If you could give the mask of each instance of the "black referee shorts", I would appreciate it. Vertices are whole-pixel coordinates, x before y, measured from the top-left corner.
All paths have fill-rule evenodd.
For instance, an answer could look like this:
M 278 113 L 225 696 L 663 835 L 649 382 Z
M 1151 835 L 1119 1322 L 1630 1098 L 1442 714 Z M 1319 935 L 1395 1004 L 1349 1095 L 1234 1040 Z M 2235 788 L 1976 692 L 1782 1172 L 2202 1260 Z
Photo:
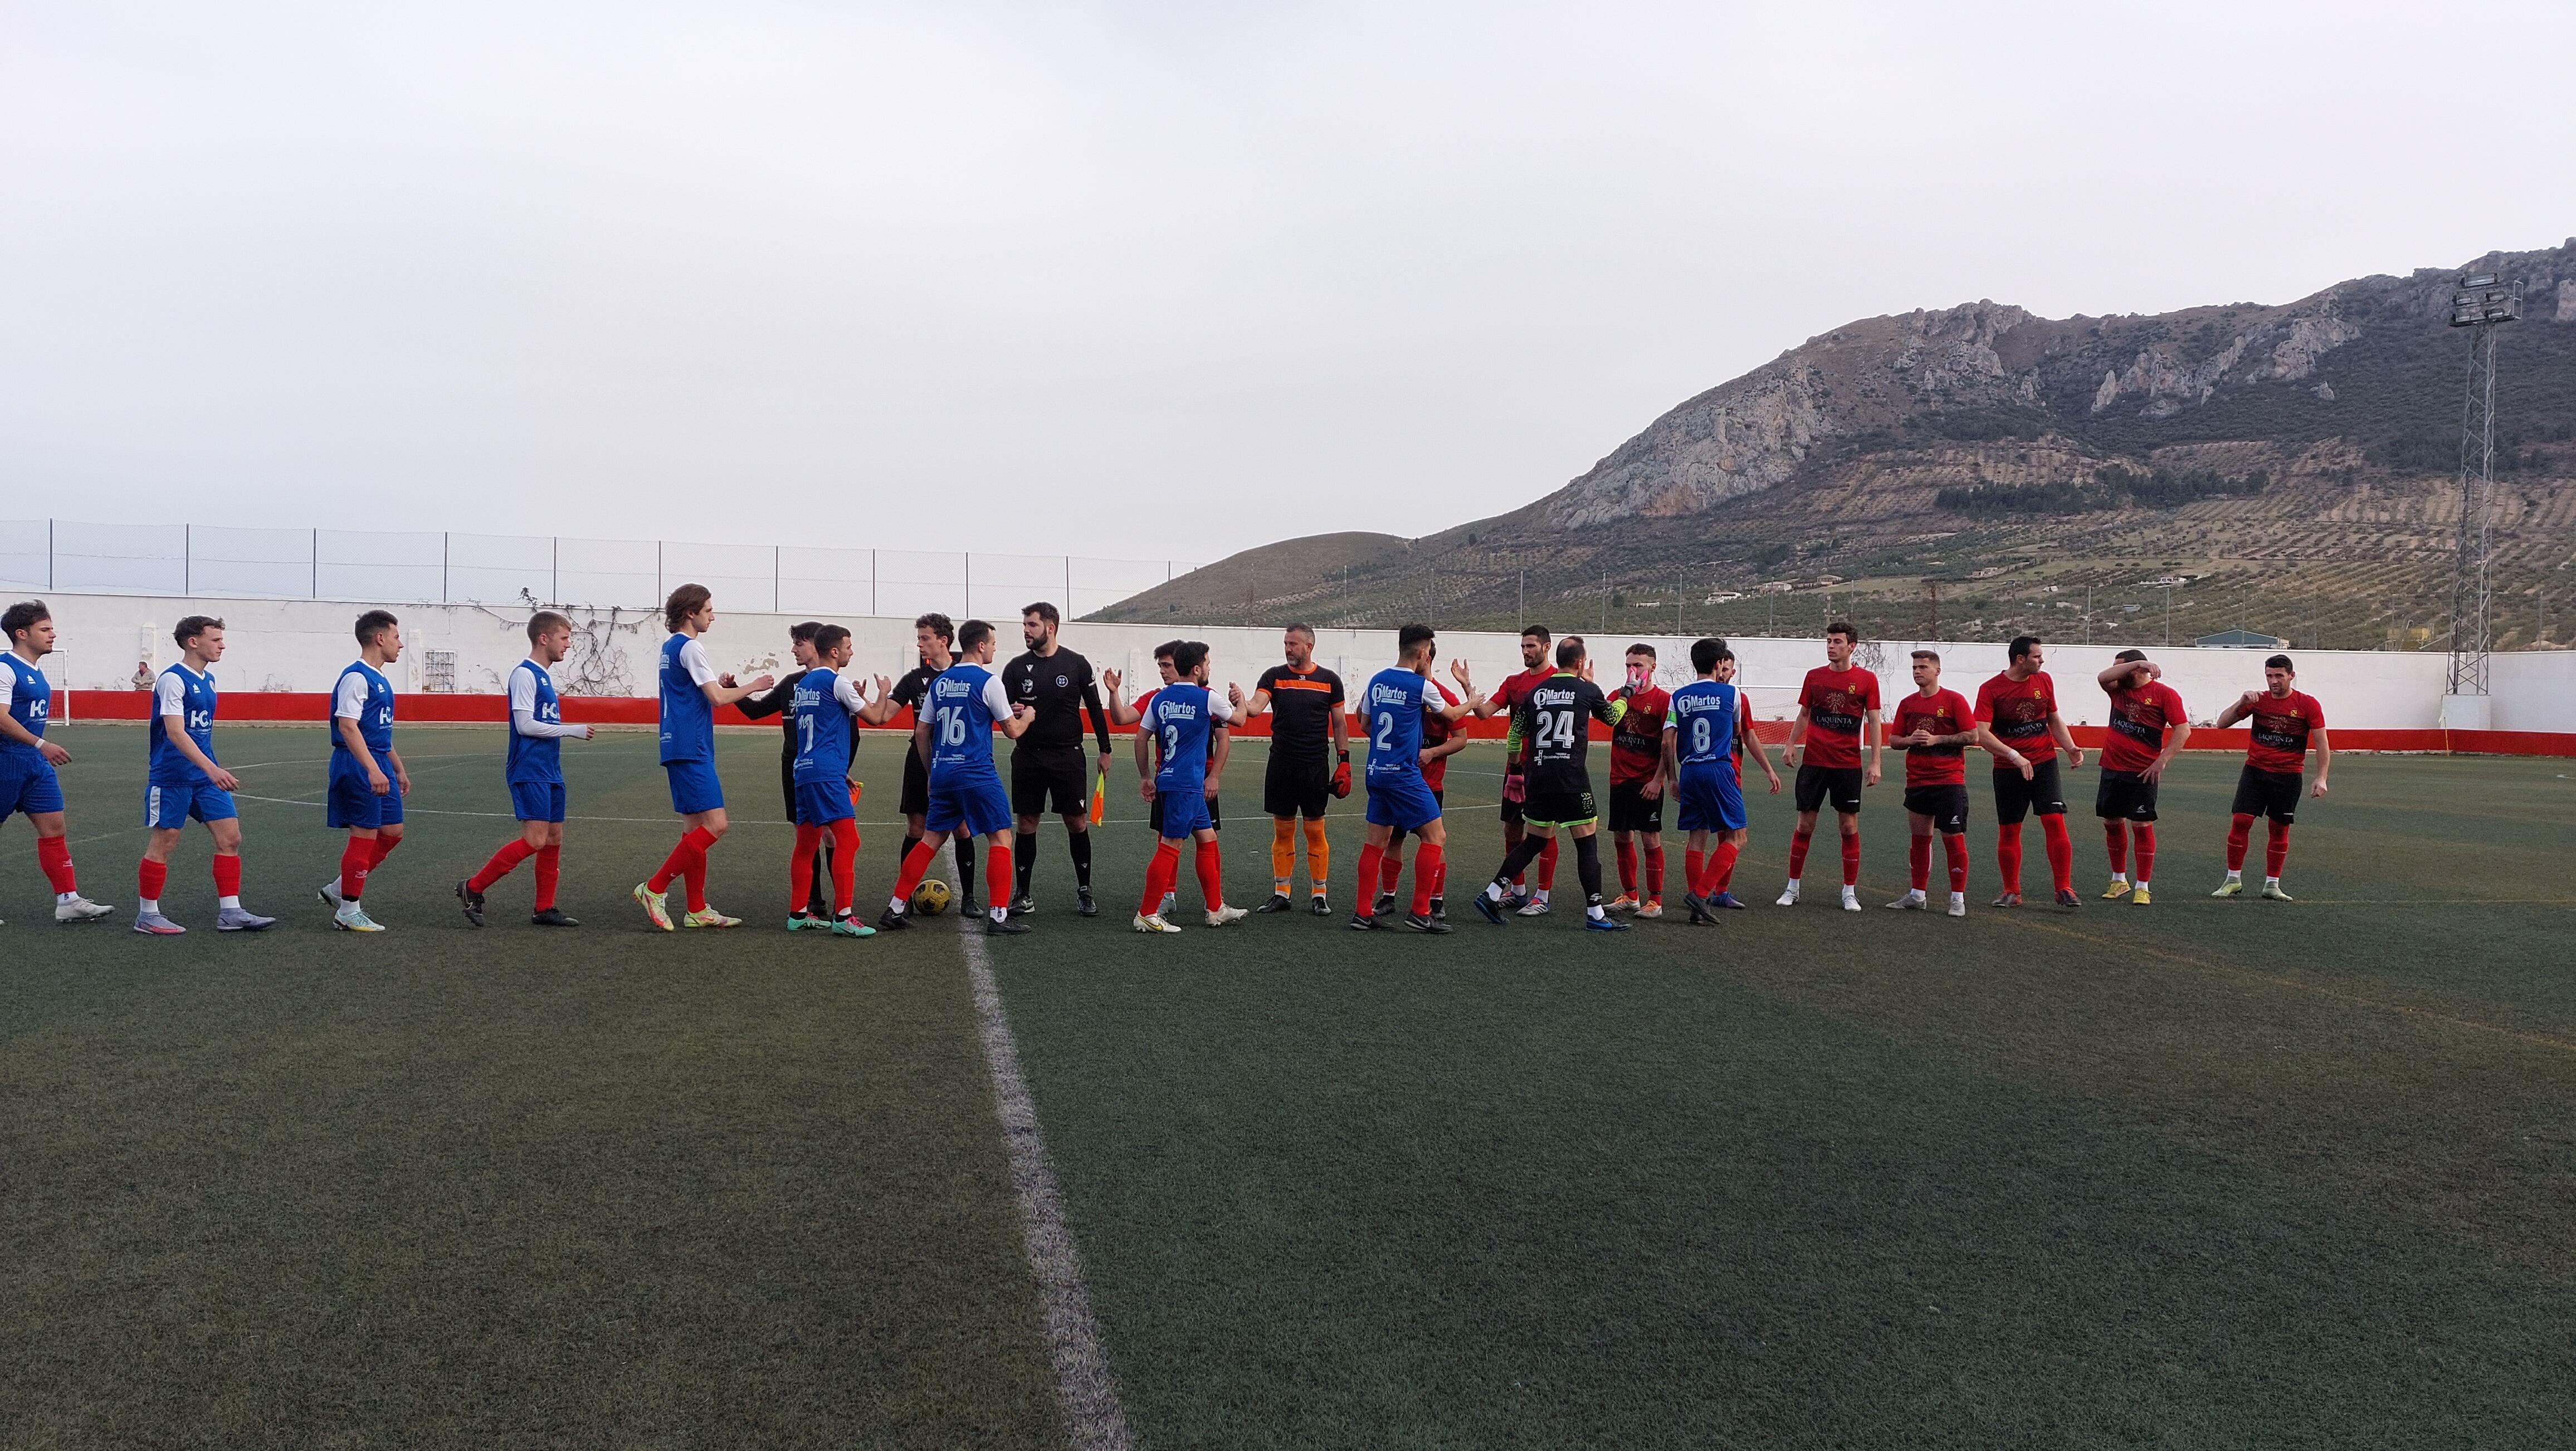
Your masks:
M 1019 748 L 1013 752 L 1011 766 L 1011 805 L 1014 816 L 1063 815 L 1088 815 L 1090 786 L 1087 761 L 1081 745 L 1066 747 Z
M 899 810 L 905 816 L 926 815 L 929 804 L 928 768 L 907 739 L 903 757 L 903 769 Z M 792 819 L 793 788 L 791 772 L 790 798 Z
M 1992 772 L 1998 824 L 2016 825 L 2032 814 L 2044 816 L 2065 814 L 2059 759 L 2054 756 L 2034 763 L 2032 777 L 2025 782 L 2017 768 L 1998 768 Z
M 1278 754 L 1275 747 L 1264 772 L 1263 812 L 1276 820 L 1298 817 L 1321 820 L 1331 799 L 1332 768 L 1321 760 L 1309 762 Z

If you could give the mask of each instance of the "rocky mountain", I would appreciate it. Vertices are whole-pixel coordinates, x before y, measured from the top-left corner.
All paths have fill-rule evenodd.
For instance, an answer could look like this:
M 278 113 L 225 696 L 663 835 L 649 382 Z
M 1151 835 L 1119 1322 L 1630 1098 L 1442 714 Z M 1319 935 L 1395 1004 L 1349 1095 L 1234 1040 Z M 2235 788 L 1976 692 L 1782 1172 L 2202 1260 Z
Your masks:
M 1564 487 L 1525 508 L 1409 542 L 1337 535 L 1250 551 L 1115 607 L 1106 617 L 1254 618 L 1294 612 L 1363 624 L 1424 615 L 1437 622 L 1502 624 L 1525 607 L 1659 629 L 1811 629 L 1838 609 L 1897 633 L 1989 634 L 2033 626 L 2142 638 L 2171 611 L 2180 630 L 2243 625 L 2308 644 L 2440 646 L 2468 344 L 2446 323 L 2453 281 L 2490 270 L 2518 284 L 2524 320 L 2502 330 L 2499 375 L 2498 616 L 2509 645 L 2557 642 L 2548 596 L 2576 549 L 2576 241 L 2545 251 L 2489 254 L 2462 266 L 2348 280 L 2286 305 L 2228 304 L 2164 314 L 2050 319 L 1994 301 L 1850 322 L 1677 405 Z M 2091 593 L 2079 620 L 2065 614 L 2078 590 Z M 1347 576 L 1306 567 L 1321 551 Z

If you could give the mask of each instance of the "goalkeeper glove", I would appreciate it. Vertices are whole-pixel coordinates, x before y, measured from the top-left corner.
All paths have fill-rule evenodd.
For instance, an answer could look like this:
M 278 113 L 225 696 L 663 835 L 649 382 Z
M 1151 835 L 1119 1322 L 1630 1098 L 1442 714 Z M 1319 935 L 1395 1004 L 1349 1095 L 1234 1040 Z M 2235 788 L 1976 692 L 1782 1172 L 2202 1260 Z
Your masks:
M 1351 770 L 1349 762 L 1349 753 L 1345 750 L 1338 753 L 1338 762 L 1333 778 L 1333 794 L 1336 799 L 1347 799 L 1351 789 Z

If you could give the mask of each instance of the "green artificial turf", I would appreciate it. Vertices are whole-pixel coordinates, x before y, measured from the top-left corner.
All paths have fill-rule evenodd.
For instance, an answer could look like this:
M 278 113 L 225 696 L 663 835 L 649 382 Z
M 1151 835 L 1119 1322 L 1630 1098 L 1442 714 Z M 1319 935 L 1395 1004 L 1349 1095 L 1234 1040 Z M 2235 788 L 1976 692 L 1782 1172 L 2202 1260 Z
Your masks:
M 1300 913 L 1204 933 L 1186 871 L 1179 938 L 1127 933 L 1151 843 L 1123 768 L 1098 850 L 1102 918 L 1077 921 L 1059 829 L 1041 837 L 1034 934 L 991 949 L 1129 1419 L 1142 1446 L 2530 1446 L 2564 1442 L 2576 1416 L 2576 988 L 2566 970 L 2573 773 L 2558 762 L 2347 757 L 2294 835 L 2289 904 L 2212 900 L 2234 760 L 2188 759 L 2167 784 L 2155 906 L 2105 904 L 2089 770 L 2069 777 L 2083 910 L 1994 912 L 1990 814 L 1978 800 L 1969 919 L 1883 911 L 1905 863 L 1895 784 L 1869 796 L 1861 915 L 1833 910 L 1831 840 L 1816 852 L 1805 906 L 1774 910 L 1788 809 L 1764 796 L 1725 925 L 1584 935 L 1569 852 L 1553 917 L 1488 928 L 1463 903 L 1500 854 L 1492 746 L 1453 765 L 1454 936 L 1362 935 Z M 738 826 L 715 851 L 711 897 L 753 925 L 727 935 L 650 933 L 625 895 L 677 834 L 645 734 L 574 746 L 563 903 L 589 925 L 552 934 L 525 925 L 527 869 L 494 891 L 491 929 L 467 929 L 447 891 L 509 834 L 495 731 L 408 730 L 413 832 L 369 894 L 384 937 L 335 935 L 310 890 L 337 862 L 316 801 L 323 767 L 306 731 L 233 730 L 220 743 L 248 784 L 248 900 L 288 920 L 265 937 L 216 937 L 201 835 L 183 845 L 165 898 L 188 938 L 52 927 L 24 825 L 0 831 L 0 1396 L 12 1445 L 1063 1444 L 958 942 L 945 930 L 856 943 L 787 935 L 773 737 L 722 737 Z M 84 887 L 130 908 L 141 732 L 61 729 Z M 1228 894 L 1248 906 L 1267 891 L 1257 743 L 1229 772 Z M 869 739 L 862 908 L 893 874 L 894 740 Z M 1334 815 L 1338 908 L 1359 853 L 1357 797 Z M 2034 825 L 2024 885 L 2047 885 Z

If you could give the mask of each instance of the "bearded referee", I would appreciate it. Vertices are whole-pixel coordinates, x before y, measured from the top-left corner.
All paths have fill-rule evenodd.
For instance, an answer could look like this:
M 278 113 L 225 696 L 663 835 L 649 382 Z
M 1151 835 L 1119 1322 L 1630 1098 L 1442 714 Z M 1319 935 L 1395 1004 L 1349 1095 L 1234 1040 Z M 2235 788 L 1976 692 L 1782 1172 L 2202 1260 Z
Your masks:
M 1106 773 L 1113 758 L 1107 717 L 1092 666 L 1085 658 L 1057 644 L 1061 613 L 1052 603 L 1041 601 L 1024 607 L 1022 627 L 1027 650 L 1004 666 L 1000 679 L 1010 703 L 1032 708 L 1033 722 L 1013 747 L 1010 793 L 1016 831 L 1014 850 L 1016 891 L 1008 907 L 1016 915 L 1034 911 L 1032 889 L 1037 826 L 1050 807 L 1064 822 L 1077 879 L 1077 913 L 1087 918 L 1098 912 L 1091 890 L 1092 844 L 1088 833 L 1091 775 L 1082 751 L 1082 713 L 1087 709 L 1098 746 L 1100 771 Z
M 1269 710 L 1274 716 L 1264 786 L 1264 808 L 1274 821 L 1273 894 L 1257 911 L 1275 913 L 1289 910 L 1299 817 L 1303 822 L 1311 911 L 1318 916 L 1332 915 L 1328 899 L 1329 853 L 1324 820 L 1328 798 L 1347 796 L 1350 784 L 1345 686 L 1338 675 L 1313 661 L 1316 636 L 1312 625 L 1297 622 L 1284 628 L 1284 665 L 1271 667 L 1246 699 L 1245 720 Z M 1373 883 L 1359 883 L 1359 900 L 1367 903 Z

